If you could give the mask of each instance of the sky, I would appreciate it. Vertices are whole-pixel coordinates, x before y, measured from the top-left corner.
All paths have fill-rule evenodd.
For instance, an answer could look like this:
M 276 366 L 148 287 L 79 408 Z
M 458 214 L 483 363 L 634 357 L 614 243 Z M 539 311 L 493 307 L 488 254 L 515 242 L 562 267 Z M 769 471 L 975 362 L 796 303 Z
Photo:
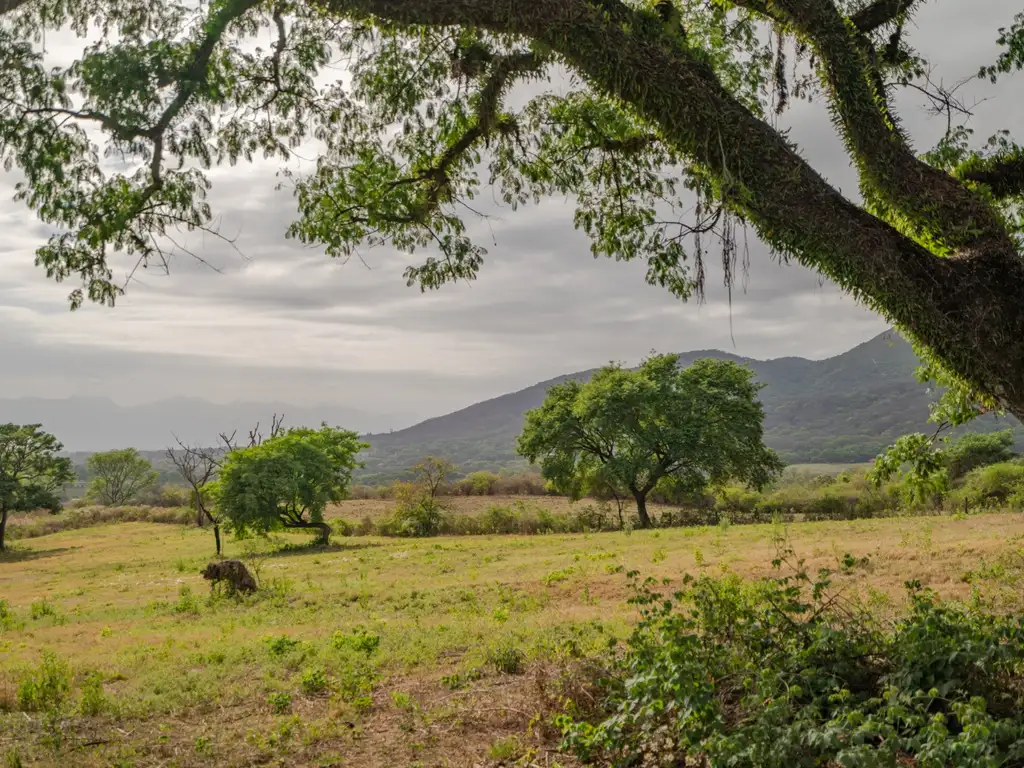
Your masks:
M 48 230 L 21 204 L 12 201 L 14 177 L 0 173 L 0 398 L 104 396 L 127 406 L 180 396 L 227 402 L 342 403 L 380 417 L 379 429 L 396 428 L 563 374 L 617 361 L 634 364 L 650 353 L 716 348 L 760 359 L 794 355 L 818 359 L 838 354 L 886 329 L 885 321 L 803 267 L 779 264 L 750 232 L 750 273 L 729 302 L 718 271 L 709 271 L 707 303 L 684 303 L 643 281 L 644 265 L 592 258 L 586 238 L 572 229 L 572 206 L 558 198 L 516 211 L 483 201 L 491 220 L 470 225 L 490 251 L 477 281 L 426 293 L 406 286 L 402 270 L 428 254 L 405 255 L 377 247 L 344 264 L 283 237 L 296 212 L 290 191 L 276 190 L 278 163 L 263 162 L 213 170 L 211 199 L 223 234 L 237 238 L 233 248 L 213 238 L 192 238 L 188 244 L 219 271 L 179 256 L 169 272 L 141 274 L 113 309 L 90 305 L 69 313 L 65 296 L 74 285 L 54 285 L 33 262 L 34 249 L 45 242 Z M 917 15 L 911 42 L 937 65 L 933 77 L 952 83 L 995 59 L 997 28 L 1011 24 L 1016 4 L 1000 0 L 930 0 Z M 784 119 L 806 159 L 851 198 L 856 199 L 856 178 L 822 103 L 795 102 Z M 959 92 L 967 103 L 978 102 L 971 123 L 980 138 L 1022 124 L 1024 101 L 1014 97 L 1013 79 L 995 86 L 977 80 Z M 943 121 L 927 115 L 923 98 L 907 92 L 899 97 L 900 113 L 918 151 L 925 151 L 942 134 Z M 61 56 L 74 56 L 84 42 L 65 37 L 49 43 Z M 312 169 L 311 158 L 294 163 L 297 171 Z

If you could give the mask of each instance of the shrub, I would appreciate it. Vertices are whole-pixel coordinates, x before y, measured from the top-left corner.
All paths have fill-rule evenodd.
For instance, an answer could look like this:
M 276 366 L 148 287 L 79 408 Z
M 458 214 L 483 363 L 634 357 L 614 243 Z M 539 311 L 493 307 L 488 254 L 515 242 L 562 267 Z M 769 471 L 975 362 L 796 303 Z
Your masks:
M 641 617 L 622 655 L 610 658 L 601 711 L 591 716 L 567 713 L 558 717 L 565 744 L 584 761 L 622 766 L 640 754 L 652 765 L 691 763 L 756 768 L 833 765 L 859 766 L 926 765 L 989 766 L 1012 765 L 1024 735 L 1024 621 L 941 601 L 915 583 L 908 584 L 910 615 L 888 624 L 845 600 L 831 582 L 838 577 L 825 570 L 812 578 L 797 561 L 791 574 L 750 583 L 736 576 L 689 578 L 675 595 L 663 595 L 652 578 L 633 586 Z M 791 554 L 784 551 L 774 566 L 792 563 Z M 843 571 L 860 565 L 857 559 L 844 558 Z
M 369 633 L 360 627 L 356 627 L 352 633 L 335 632 L 332 638 L 332 646 L 337 650 L 350 649 L 363 654 L 370 655 L 378 649 L 381 641 L 379 635 Z
M 292 698 L 290 694 L 286 692 L 273 692 L 268 695 L 267 700 L 269 706 L 274 714 L 286 714 L 291 710 L 292 702 Z
M 100 673 L 91 671 L 85 678 L 81 687 L 81 695 L 79 703 L 79 711 L 86 716 L 93 716 L 101 714 L 109 708 L 109 703 L 104 690 Z
M 272 658 L 280 658 L 287 655 L 301 646 L 301 641 L 297 639 L 284 635 L 278 636 L 268 636 L 264 638 L 264 642 L 267 647 L 268 653 Z
M 517 675 L 522 672 L 526 657 L 523 651 L 514 645 L 504 645 L 489 650 L 487 660 L 499 673 L 507 675 Z
M 954 507 L 962 506 L 965 502 L 970 507 L 989 507 L 1006 505 L 1012 496 L 1024 489 L 1024 465 L 1005 462 L 974 469 L 966 475 L 961 486 L 951 495 L 950 500 Z
M 322 693 L 328 688 L 328 680 L 325 671 L 319 667 L 308 667 L 302 673 L 300 683 L 301 688 L 304 694 L 309 695 L 314 695 Z
M 67 663 L 49 651 L 43 653 L 43 659 L 39 667 L 28 674 L 20 683 L 17 692 L 18 707 L 23 711 L 58 711 L 63 706 L 71 687 L 71 670 Z

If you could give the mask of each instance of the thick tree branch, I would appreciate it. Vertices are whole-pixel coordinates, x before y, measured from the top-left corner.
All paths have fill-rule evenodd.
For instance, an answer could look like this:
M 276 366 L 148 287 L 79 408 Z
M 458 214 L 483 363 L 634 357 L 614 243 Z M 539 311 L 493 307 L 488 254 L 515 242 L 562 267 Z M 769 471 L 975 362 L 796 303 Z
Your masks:
M 969 169 L 958 174 L 960 179 L 984 184 L 988 186 L 997 198 L 1003 198 L 1024 194 L 1024 151 L 1020 151 L 1009 156 L 992 158 L 975 165 Z
M 861 33 L 868 34 L 885 25 L 895 21 L 902 15 L 909 11 L 919 0 L 875 0 L 877 1 L 850 16 L 850 20 Z
M 665 140 L 706 169 L 717 180 L 729 205 L 743 213 L 770 245 L 819 270 L 933 349 L 941 360 L 973 384 L 1006 402 L 1015 414 L 1024 416 L 1024 377 L 1019 375 L 1024 353 L 1024 308 L 1012 296 L 1011 286 L 1024 285 L 1024 263 L 1003 228 L 975 243 L 976 258 L 962 261 L 939 258 L 845 198 L 808 165 L 779 133 L 755 116 L 712 77 L 705 66 L 679 46 L 618 23 L 584 0 L 319 0 L 324 8 L 343 15 L 372 14 L 400 23 L 448 26 L 470 25 L 500 33 L 520 34 L 548 45 L 600 90 L 618 97 L 660 128 Z M 903 202 L 918 209 L 922 179 L 963 206 L 967 214 L 953 220 L 989 218 L 986 211 L 970 215 L 977 207 L 975 195 L 966 197 L 958 181 L 907 159 L 901 140 L 886 128 L 881 155 L 866 145 L 859 149 L 872 164 L 889 155 L 899 163 L 884 172 L 896 178 L 906 169 L 915 187 Z M 823 19 L 828 44 L 836 33 L 834 13 L 820 15 L 820 2 L 785 0 L 786 8 L 819 7 L 811 26 Z M 844 38 L 837 43 L 844 58 L 856 51 L 840 17 Z M 870 118 L 868 129 L 873 136 L 882 118 Z M 851 118 L 851 128 L 864 127 Z M 949 200 L 938 204 L 949 211 Z
M 1000 218 L 986 200 L 943 171 L 930 166 L 916 157 L 890 114 L 884 87 L 879 84 L 875 67 L 870 58 L 870 44 L 864 44 L 853 35 L 832 0 L 766 0 L 773 14 L 811 42 L 823 60 L 823 74 L 828 83 L 831 102 L 842 122 L 845 141 L 860 168 L 865 197 L 876 200 L 882 207 L 896 208 L 914 229 L 963 256 L 978 256 L 992 249 L 1012 250 L 1013 244 Z M 763 0 L 738 0 L 738 4 L 758 10 Z

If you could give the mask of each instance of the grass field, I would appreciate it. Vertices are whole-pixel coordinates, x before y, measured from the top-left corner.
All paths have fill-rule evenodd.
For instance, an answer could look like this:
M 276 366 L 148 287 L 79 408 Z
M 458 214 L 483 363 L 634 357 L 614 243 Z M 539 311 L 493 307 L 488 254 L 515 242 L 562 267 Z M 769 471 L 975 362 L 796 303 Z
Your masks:
M 557 740 L 545 723 L 558 706 L 562 672 L 626 633 L 633 618 L 624 570 L 673 579 L 703 569 L 755 576 L 768 574 L 779 529 L 769 526 L 734 526 L 537 537 L 490 536 L 405 540 L 368 537 L 340 539 L 328 550 L 301 549 L 306 537 L 282 536 L 257 544 L 228 540 L 226 555 L 247 560 L 265 589 L 248 599 L 213 598 L 198 572 L 210 559 L 213 541 L 209 531 L 160 524 L 128 523 L 76 530 L 20 541 L 0 564 L 0 747 L 0 765 L 149 766 L 249 765 L 394 766 L 574 765 L 555 751 Z M 870 559 L 850 586 L 880 612 L 899 612 L 904 580 L 919 579 L 945 597 L 966 599 L 978 590 L 1008 608 L 1018 606 L 1024 566 L 1024 515 L 1006 513 L 960 518 L 910 518 L 795 524 L 786 529 L 795 550 L 813 567 L 831 565 L 845 552 Z M 45 650 L 65 665 L 74 682 L 59 716 L 19 711 L 19 685 L 38 671 Z M 383 513 L 386 502 L 346 502 L 335 513 L 350 519 Z

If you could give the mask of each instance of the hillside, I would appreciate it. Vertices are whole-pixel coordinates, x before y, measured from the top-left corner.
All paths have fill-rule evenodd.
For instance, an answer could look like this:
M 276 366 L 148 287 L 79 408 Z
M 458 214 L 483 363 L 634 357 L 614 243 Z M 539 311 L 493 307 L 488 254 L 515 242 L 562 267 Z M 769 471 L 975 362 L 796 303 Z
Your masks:
M 893 332 L 880 335 L 840 355 L 820 361 L 791 357 L 764 361 L 740 357 L 712 349 L 683 353 L 681 362 L 686 365 L 701 357 L 728 359 L 749 365 L 765 387 L 761 394 L 766 413 L 766 442 L 791 463 L 844 463 L 870 460 L 902 433 L 927 429 L 928 405 L 936 396 L 913 377 L 917 361 L 909 344 Z M 559 377 L 392 433 L 367 436 L 372 448 L 365 455 L 366 467 L 362 479 L 367 482 L 391 480 L 423 456 L 431 454 L 449 457 L 464 473 L 478 469 L 525 468 L 525 463 L 515 454 L 514 445 L 525 411 L 540 406 L 549 387 L 567 379 L 588 380 L 593 369 Z M 974 426 L 981 432 L 1004 428 L 1010 423 L 990 418 Z M 1024 448 L 1024 429 L 1017 441 Z

